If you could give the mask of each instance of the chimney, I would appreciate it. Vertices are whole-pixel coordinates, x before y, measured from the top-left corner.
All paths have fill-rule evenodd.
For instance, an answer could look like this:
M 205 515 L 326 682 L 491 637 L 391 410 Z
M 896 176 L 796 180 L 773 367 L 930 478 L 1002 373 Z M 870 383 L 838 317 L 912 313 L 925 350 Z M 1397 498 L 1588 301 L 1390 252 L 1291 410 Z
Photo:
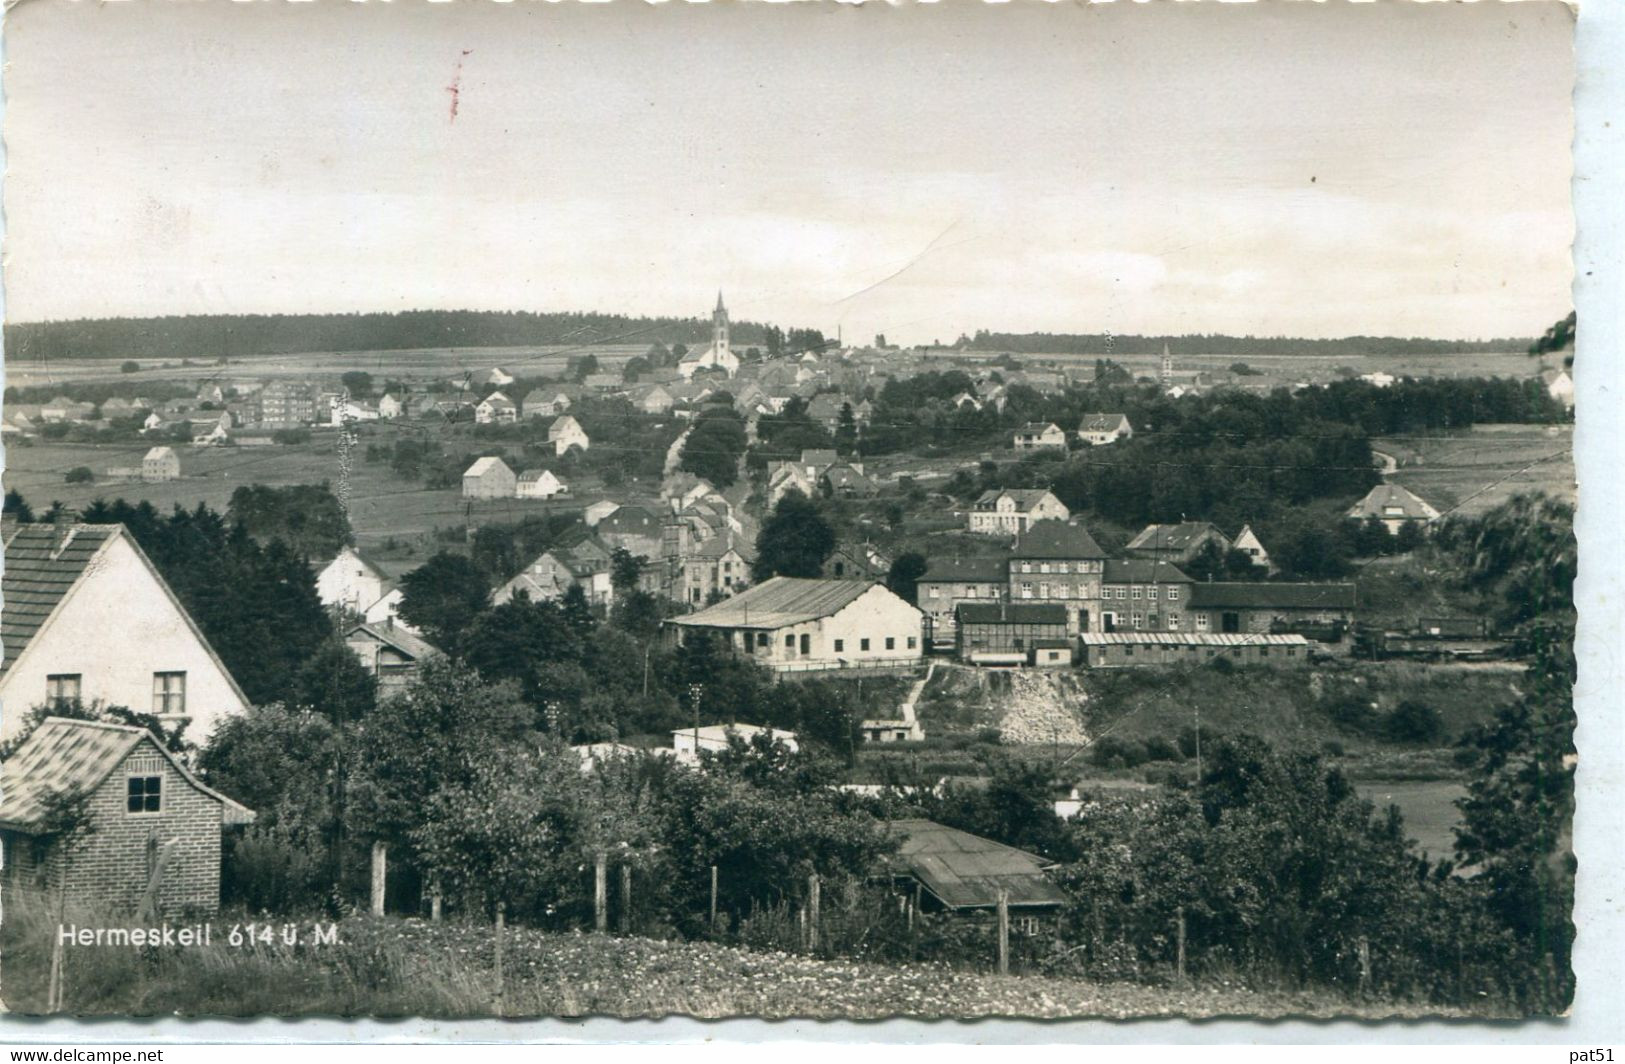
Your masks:
M 64 508 L 58 508 L 54 516 L 52 524 L 53 530 L 51 555 L 54 559 L 68 544 L 72 539 L 80 514 L 75 510 Z

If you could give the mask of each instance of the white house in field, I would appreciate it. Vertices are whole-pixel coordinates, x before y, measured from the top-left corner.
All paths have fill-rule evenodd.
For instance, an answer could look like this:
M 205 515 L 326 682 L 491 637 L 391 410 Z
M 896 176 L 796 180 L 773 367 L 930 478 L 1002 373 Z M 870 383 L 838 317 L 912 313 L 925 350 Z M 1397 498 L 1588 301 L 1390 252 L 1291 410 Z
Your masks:
M 488 456 L 477 459 L 465 472 L 462 479 L 462 495 L 466 498 L 511 498 L 515 496 L 517 481 L 514 473 L 501 458 Z
M 1275 567 L 1271 561 L 1267 550 L 1249 525 L 1244 525 L 1233 543 L 1233 549 L 1241 551 L 1249 556 L 1255 566 L 1262 566 L 1271 573 L 1275 573 Z
M 1037 522 L 1051 519 L 1065 521 L 1070 519 L 1070 511 L 1053 493 L 1045 489 L 989 489 L 976 500 L 968 514 L 968 531 L 979 534 L 996 535 L 1014 535 L 1024 532 Z
M 180 461 L 173 449 L 167 446 L 158 446 L 150 449 L 144 454 L 141 469 L 141 480 L 151 482 L 168 481 L 178 479 L 180 475 Z
M 331 561 L 319 571 L 316 580 L 316 590 L 322 603 L 332 609 L 341 609 L 354 613 L 359 613 L 382 597 L 388 584 L 387 577 L 352 546 L 345 545 Z
M 377 407 L 378 418 L 387 419 L 392 419 L 402 416 L 406 411 L 406 404 L 401 398 L 393 393 L 387 393 L 379 399 Z
M 666 622 L 680 643 L 705 632 L 733 650 L 780 672 L 839 670 L 882 667 L 906 668 L 918 664 L 923 658 L 922 612 L 882 585 L 860 581 L 773 577 L 716 605 Z
M 679 764 L 692 765 L 698 763 L 700 751 L 719 752 L 729 748 L 731 738 L 737 738 L 747 744 L 760 735 L 783 744 L 791 753 L 798 750 L 798 740 L 795 732 L 748 724 L 731 723 L 726 725 L 712 725 L 673 730 L 673 751 Z
M 137 712 L 152 713 L 169 724 L 188 723 L 187 738 L 202 743 L 222 719 L 247 712 L 248 700 L 169 586 L 123 526 L 62 523 L 6 526 L 0 636 L 5 656 L 0 661 L 0 741 L 19 733 L 32 707 L 75 701 L 125 706 Z
M 1439 517 L 1441 513 L 1414 493 L 1396 483 L 1386 482 L 1376 486 L 1346 514 L 1349 519 L 1363 521 L 1374 517 L 1380 520 L 1391 534 L 1397 534 L 1406 525 L 1412 523 L 1424 527 Z
M 1067 446 L 1067 434 L 1053 423 L 1034 423 L 1026 423 L 1012 434 L 1012 446 L 1019 451 L 1043 450 L 1048 449 L 1065 450 Z
M 482 424 L 512 422 L 517 420 L 518 410 L 514 402 L 501 392 L 497 391 L 490 394 L 475 407 L 475 422 Z
M 567 414 L 561 416 L 549 427 L 548 440 L 554 446 L 556 455 L 563 456 L 571 447 L 577 447 L 583 451 L 589 448 L 590 442 L 588 435 L 574 416 Z
M 527 499 L 548 499 L 568 492 L 568 485 L 549 470 L 540 469 L 523 471 L 518 477 L 515 497 Z
M 1085 413 L 1080 421 L 1078 436 L 1081 441 L 1092 446 L 1110 445 L 1120 439 L 1132 438 L 1133 432 L 1132 427 L 1126 415 L 1119 413 Z

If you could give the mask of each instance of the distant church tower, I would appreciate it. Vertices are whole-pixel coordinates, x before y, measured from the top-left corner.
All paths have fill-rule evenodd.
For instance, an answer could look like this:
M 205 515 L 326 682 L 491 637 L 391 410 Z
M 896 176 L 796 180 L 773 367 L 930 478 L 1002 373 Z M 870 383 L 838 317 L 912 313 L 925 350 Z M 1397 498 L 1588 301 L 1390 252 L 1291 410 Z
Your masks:
M 719 289 L 717 304 L 713 314 L 713 351 L 718 355 L 730 349 L 729 340 L 729 321 L 722 294 Z
M 1165 343 L 1162 355 L 1160 379 L 1162 389 L 1166 391 L 1172 386 L 1173 370 L 1173 362 L 1168 344 Z

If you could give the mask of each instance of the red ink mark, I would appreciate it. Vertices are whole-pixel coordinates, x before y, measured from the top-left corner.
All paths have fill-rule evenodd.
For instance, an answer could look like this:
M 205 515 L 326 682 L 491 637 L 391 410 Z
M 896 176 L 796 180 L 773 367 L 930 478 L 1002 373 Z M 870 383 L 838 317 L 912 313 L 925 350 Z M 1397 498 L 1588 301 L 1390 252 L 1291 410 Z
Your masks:
M 455 121 L 459 108 L 460 84 L 463 61 L 462 57 L 469 56 L 473 50 L 462 50 L 455 66 L 453 79 L 446 89 L 451 98 L 450 109 L 450 120 Z

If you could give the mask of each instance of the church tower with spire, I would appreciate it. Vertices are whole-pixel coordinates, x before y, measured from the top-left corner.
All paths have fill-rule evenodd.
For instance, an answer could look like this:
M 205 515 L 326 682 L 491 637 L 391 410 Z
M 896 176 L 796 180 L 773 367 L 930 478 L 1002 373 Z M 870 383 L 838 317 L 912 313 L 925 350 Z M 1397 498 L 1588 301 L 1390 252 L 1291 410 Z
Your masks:
M 723 352 L 730 350 L 729 335 L 729 319 L 724 303 L 722 293 L 719 289 L 717 302 L 713 315 L 713 339 L 712 343 L 713 351 L 719 355 Z
M 1162 390 L 1166 391 L 1172 386 L 1173 366 L 1169 345 L 1165 342 L 1161 362 L 1160 381 Z

